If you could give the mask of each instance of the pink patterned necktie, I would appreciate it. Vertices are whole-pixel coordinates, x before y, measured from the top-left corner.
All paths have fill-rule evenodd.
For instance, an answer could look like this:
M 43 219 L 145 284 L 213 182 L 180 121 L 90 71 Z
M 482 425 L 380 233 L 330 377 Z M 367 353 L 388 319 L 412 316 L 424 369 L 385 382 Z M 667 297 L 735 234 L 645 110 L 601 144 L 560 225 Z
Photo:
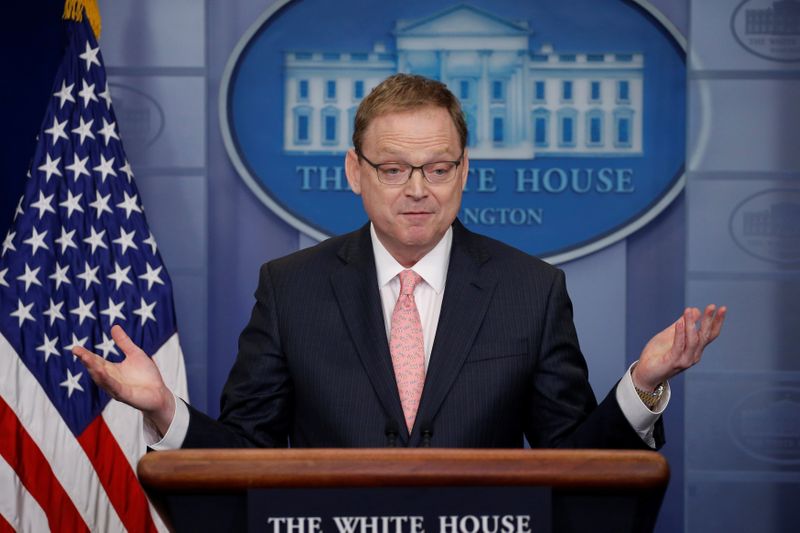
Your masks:
M 425 360 L 423 333 L 420 318 L 413 294 L 416 286 L 422 279 L 418 274 L 411 270 L 404 270 L 399 274 L 401 287 L 399 296 L 392 315 L 390 339 L 390 350 L 398 389 L 407 427 L 411 432 L 418 409 L 425 378 L 424 358 Z

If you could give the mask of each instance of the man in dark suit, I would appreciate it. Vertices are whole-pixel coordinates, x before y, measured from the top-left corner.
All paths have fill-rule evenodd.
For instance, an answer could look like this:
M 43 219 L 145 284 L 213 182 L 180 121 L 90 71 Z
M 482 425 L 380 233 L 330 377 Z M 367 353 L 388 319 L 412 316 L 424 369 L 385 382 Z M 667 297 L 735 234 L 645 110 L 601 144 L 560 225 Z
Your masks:
M 350 188 L 362 197 L 370 223 L 359 230 L 262 266 L 252 318 L 240 337 L 238 357 L 223 393 L 221 419 L 213 420 L 176 399 L 164 385 L 155 366 L 117 326 L 111 331 L 127 360 L 114 365 L 80 347 L 75 350 L 96 382 L 113 396 L 143 411 L 152 447 L 349 446 L 520 447 L 525 436 L 534 447 L 656 447 L 664 442 L 659 419 L 669 397 L 667 380 L 700 360 L 704 347 L 720 333 L 726 308 L 687 309 L 681 317 L 650 341 L 635 364 L 598 407 L 589 385 L 586 364 L 579 348 L 562 271 L 497 241 L 469 232 L 456 219 L 468 173 L 467 130 L 458 101 L 443 84 L 417 76 L 399 74 L 386 79 L 363 100 L 356 115 L 353 142 L 345 163 Z

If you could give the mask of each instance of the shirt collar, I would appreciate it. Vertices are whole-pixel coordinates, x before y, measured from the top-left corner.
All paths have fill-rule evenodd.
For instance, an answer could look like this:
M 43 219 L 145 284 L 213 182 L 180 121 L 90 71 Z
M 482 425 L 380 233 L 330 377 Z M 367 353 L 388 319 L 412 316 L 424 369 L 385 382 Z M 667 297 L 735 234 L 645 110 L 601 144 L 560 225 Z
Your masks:
M 444 289 L 447 269 L 449 264 L 450 252 L 452 244 L 452 227 L 449 227 L 444 235 L 433 249 L 420 259 L 412 268 L 438 294 Z M 384 286 L 405 269 L 386 249 L 378 238 L 372 223 L 370 223 L 370 231 L 378 282 L 380 287 Z

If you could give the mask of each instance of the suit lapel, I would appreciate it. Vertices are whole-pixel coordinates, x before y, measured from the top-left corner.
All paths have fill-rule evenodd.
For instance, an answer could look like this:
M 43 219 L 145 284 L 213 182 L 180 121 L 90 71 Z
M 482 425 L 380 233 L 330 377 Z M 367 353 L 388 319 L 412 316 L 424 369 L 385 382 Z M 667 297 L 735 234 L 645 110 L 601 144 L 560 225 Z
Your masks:
M 489 259 L 488 254 L 457 219 L 453 226 L 453 243 L 440 316 L 419 410 L 412 433 L 417 441 L 424 426 L 432 422 L 462 366 L 467 356 L 487 310 L 497 281 L 494 275 L 481 272 L 480 266 Z
M 401 445 L 405 445 L 408 435 L 396 385 L 386 334 L 369 229 L 368 224 L 345 242 L 338 253 L 345 265 L 331 276 L 331 283 L 341 312 L 365 370 L 380 401 L 389 418 L 396 421 L 400 434 Z

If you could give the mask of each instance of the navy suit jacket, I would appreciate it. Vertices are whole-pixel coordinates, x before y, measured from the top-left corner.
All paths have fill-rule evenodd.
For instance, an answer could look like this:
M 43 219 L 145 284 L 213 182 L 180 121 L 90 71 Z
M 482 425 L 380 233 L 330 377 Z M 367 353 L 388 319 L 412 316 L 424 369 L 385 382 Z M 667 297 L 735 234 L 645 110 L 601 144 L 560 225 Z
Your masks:
M 251 318 L 240 337 L 238 356 L 224 389 L 218 422 L 191 408 L 185 447 L 380 447 L 395 443 L 400 446 L 473 447 L 521 447 L 525 436 L 533 447 L 636 448 L 646 447 L 621 413 L 613 389 L 599 407 L 587 380 L 587 366 L 579 347 L 563 272 L 507 245 L 470 232 L 455 220 L 452 247 L 441 312 L 415 426 L 407 432 L 395 381 L 380 299 L 369 226 L 263 265 Z M 660 421 L 655 434 L 660 445 L 663 441 Z

